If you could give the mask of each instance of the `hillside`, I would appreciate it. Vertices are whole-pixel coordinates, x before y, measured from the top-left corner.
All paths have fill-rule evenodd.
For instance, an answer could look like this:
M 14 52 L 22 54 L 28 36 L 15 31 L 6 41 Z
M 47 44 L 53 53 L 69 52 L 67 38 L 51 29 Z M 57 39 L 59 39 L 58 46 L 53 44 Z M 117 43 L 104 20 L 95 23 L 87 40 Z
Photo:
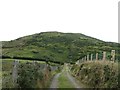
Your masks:
M 35 34 L 19 38 L 15 40 L 7 41 L 3 41 L 2 44 L 2 52 L 3 56 L 7 56 L 14 57 L 14 56 L 19 57 L 26 57 L 42 59 L 52 60 L 54 61 L 73 62 L 81 58 L 87 54 L 85 53 L 93 53 L 97 52 L 101 54 L 102 54 L 103 51 L 107 51 L 108 53 L 108 58 L 110 58 L 110 53 L 112 49 L 115 49 L 117 52 L 116 59 L 120 59 L 120 54 L 117 53 L 120 52 L 120 49 L 118 48 L 120 45 L 120 44 L 111 42 L 106 42 L 99 40 L 95 38 L 90 37 L 79 33 L 70 33 L 52 32 L 43 32 L 41 33 Z M 100 55 L 99 58 L 102 58 Z

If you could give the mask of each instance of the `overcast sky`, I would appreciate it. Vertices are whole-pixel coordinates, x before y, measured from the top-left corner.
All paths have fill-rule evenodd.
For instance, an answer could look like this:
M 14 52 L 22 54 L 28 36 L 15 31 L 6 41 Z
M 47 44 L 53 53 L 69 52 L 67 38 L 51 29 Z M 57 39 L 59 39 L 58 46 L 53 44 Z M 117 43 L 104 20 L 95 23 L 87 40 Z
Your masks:
M 12 40 L 20 37 L 32 34 L 48 31 L 70 32 L 77 33 L 82 33 L 86 35 L 90 36 L 106 41 L 118 42 L 118 1 L 120 0 L 0 0 L 0 41 Z

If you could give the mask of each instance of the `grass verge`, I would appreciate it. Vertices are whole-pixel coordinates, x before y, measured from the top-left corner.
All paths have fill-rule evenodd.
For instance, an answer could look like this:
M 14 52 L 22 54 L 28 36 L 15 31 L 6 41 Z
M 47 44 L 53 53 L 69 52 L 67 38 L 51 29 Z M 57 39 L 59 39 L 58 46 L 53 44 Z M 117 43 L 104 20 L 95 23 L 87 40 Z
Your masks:
M 83 83 L 89 86 L 91 87 L 89 88 L 117 88 L 118 86 L 118 63 L 115 63 L 107 61 L 92 61 L 90 62 L 84 62 L 79 65 L 74 65 L 71 69 L 72 72 L 74 76 L 78 79 Z

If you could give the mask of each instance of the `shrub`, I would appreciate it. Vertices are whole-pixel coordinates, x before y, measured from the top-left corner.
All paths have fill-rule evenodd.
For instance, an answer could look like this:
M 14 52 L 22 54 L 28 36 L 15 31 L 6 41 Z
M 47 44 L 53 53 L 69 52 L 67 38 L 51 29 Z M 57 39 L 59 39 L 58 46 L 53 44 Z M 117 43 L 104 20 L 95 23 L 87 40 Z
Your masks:
M 97 62 L 85 62 L 81 64 L 78 66 L 73 66 L 71 69 L 73 73 L 74 77 L 75 75 L 76 77 L 77 78 L 83 83 L 90 86 L 90 87 L 97 88 L 118 88 L 118 68 L 117 63 L 107 62 L 99 61 Z

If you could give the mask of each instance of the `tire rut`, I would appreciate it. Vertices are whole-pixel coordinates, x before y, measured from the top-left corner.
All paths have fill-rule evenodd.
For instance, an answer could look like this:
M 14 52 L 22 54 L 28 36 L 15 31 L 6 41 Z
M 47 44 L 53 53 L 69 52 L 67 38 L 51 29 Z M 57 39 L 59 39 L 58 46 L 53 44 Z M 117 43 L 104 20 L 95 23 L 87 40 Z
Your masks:
M 70 82 L 73 84 L 75 88 L 82 88 L 80 86 L 76 81 L 76 79 L 67 72 L 67 76 Z
M 60 75 L 60 73 L 59 73 L 55 75 L 51 83 L 50 88 L 58 88 L 58 78 Z

